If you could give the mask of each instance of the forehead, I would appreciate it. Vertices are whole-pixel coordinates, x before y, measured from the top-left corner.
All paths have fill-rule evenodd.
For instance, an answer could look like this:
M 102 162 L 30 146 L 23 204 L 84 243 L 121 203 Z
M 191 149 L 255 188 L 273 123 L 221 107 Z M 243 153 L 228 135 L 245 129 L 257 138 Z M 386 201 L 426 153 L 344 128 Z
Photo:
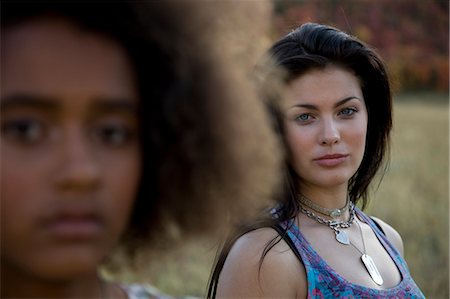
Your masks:
M 2 70 L 2 95 L 15 92 L 41 94 L 39 95 L 56 97 L 69 94 L 76 96 L 96 92 L 106 97 L 110 94 L 116 96 L 129 96 L 134 84 L 134 75 L 125 50 L 116 42 L 104 36 L 81 30 L 69 22 L 59 18 L 43 18 L 21 23 L 2 30 L 1 56 Z
M 360 81 L 352 72 L 344 68 L 336 66 L 328 66 L 323 69 L 313 69 L 290 81 L 288 85 L 288 96 L 295 101 L 303 101 L 314 102 L 326 100 L 332 101 L 336 101 L 346 97 L 353 96 L 363 99 Z

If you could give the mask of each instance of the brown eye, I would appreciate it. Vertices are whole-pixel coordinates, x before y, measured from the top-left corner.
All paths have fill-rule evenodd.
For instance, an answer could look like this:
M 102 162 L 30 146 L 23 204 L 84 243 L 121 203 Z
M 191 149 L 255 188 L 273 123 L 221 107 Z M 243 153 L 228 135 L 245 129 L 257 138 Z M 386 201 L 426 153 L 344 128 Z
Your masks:
M 134 132 L 129 128 L 125 125 L 119 124 L 104 124 L 98 126 L 94 131 L 94 138 L 99 142 L 106 146 L 117 147 L 124 146 L 131 142 L 134 137 Z
M 45 129 L 44 125 L 40 122 L 36 120 L 32 119 L 17 119 L 15 120 L 9 120 L 2 124 L 1 132 L 4 137 L 16 142 L 27 145 L 36 143 L 42 140 L 45 136 Z

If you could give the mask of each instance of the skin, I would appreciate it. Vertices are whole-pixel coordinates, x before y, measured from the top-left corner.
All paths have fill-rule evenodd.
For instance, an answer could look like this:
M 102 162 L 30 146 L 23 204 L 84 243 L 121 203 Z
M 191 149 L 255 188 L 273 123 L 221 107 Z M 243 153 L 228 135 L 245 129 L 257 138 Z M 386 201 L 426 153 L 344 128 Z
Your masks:
M 334 66 L 329 66 L 324 69 L 312 70 L 290 82 L 286 95 L 285 116 L 285 132 L 293 166 L 300 178 L 298 183 L 303 194 L 323 207 L 336 208 L 343 206 L 346 201 L 348 182 L 360 165 L 364 154 L 367 129 L 368 115 L 358 78 L 345 69 Z M 278 235 L 273 229 L 265 228 L 253 231 L 241 237 L 234 245 L 226 261 L 219 280 L 218 297 L 223 298 L 273 297 L 284 298 L 306 298 L 308 289 L 305 268 L 283 240 L 270 250 L 259 270 L 259 261 L 266 244 Z M 366 251 L 374 260 L 384 280 L 384 284 L 380 287 L 374 283 L 360 261 L 361 253 L 352 246 L 343 245 L 337 242 L 331 229 L 300 213 L 296 220 L 306 239 L 322 258 L 338 273 L 350 282 L 372 288 L 379 289 L 390 288 L 398 284 L 401 278 L 398 269 L 369 226 L 359 219 L 354 220 L 360 225 L 352 225 L 346 231 L 352 243 L 363 252 L 361 231 L 364 236 Z M 392 227 L 377 219 L 391 242 L 403 253 L 403 246 L 400 236 Z M 317 158 L 329 154 L 345 154 L 342 158 L 332 161 L 318 162 Z M 348 211 L 341 219 L 349 219 Z
M 124 50 L 112 40 L 77 29 L 74 25 L 58 19 L 38 19 L 2 30 L 1 57 L 2 68 L 1 109 L 1 267 L 2 297 L 66 297 L 91 298 L 103 296 L 123 297 L 123 293 L 116 287 L 100 282 L 96 269 L 118 241 L 127 224 L 139 183 L 141 159 L 136 111 L 138 103 L 138 95 L 133 71 Z
M 287 95 L 288 99 L 285 111 L 285 123 L 286 137 L 291 154 L 292 164 L 300 179 L 299 185 L 304 195 L 315 200 L 324 198 L 319 204 L 326 207 L 331 206 L 336 207 L 336 197 L 341 198 L 340 204 L 344 205 L 347 191 L 348 180 L 356 171 L 361 163 L 364 154 L 367 128 L 367 112 L 360 86 L 357 78 L 350 73 L 333 67 L 322 70 L 314 70 L 292 81 L 289 86 Z M 346 155 L 341 163 L 337 165 L 324 165 L 319 158 L 329 154 L 341 154 Z

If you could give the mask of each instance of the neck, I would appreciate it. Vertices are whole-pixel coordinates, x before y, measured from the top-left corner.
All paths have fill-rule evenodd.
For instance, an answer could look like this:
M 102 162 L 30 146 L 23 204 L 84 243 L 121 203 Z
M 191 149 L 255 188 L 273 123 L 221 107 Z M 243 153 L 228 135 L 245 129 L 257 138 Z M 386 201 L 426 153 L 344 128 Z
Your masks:
M 344 206 L 347 200 L 348 194 L 347 185 L 342 185 L 337 187 L 331 188 L 321 188 L 316 186 L 312 186 L 307 184 L 301 183 L 299 189 L 300 193 L 305 196 L 316 204 L 325 208 L 330 209 L 340 208 Z
M 23 274 L 18 271 L 11 271 L 2 261 L 1 270 L 1 298 L 70 298 L 100 298 L 104 295 L 102 282 L 96 272 L 81 276 L 76 278 L 66 279 L 46 279 L 35 277 L 37 276 Z

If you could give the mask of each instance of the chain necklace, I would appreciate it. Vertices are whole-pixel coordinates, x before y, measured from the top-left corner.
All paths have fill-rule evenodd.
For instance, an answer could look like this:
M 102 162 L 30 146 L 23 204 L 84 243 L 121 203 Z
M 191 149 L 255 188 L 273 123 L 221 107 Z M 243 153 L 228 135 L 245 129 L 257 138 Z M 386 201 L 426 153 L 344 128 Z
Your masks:
M 318 205 L 302 194 L 300 194 L 302 193 L 298 194 L 300 202 L 306 206 L 310 208 L 316 212 L 330 217 L 335 218 L 339 217 L 344 214 L 344 213 L 349 207 L 349 201 L 350 203 L 349 197 L 347 197 L 345 205 L 341 208 L 329 209 Z
M 345 245 L 349 245 L 350 241 L 348 236 L 346 232 L 342 229 L 348 228 L 352 225 L 355 215 L 355 206 L 352 201 L 349 204 L 349 213 L 350 215 L 348 221 L 342 221 L 328 220 L 323 218 L 308 210 L 301 206 L 300 207 L 300 211 L 308 217 L 318 222 L 327 226 L 334 231 L 336 240 L 340 243 Z
M 365 267 L 371 278 L 376 284 L 381 286 L 383 283 L 383 279 L 375 263 L 371 257 L 366 253 L 366 249 L 364 237 L 361 226 L 360 225 L 358 221 L 356 221 L 358 228 L 359 228 L 362 241 L 363 245 L 363 251 L 360 250 L 356 245 L 351 242 L 350 243 L 360 254 L 361 252 L 361 260 Z

